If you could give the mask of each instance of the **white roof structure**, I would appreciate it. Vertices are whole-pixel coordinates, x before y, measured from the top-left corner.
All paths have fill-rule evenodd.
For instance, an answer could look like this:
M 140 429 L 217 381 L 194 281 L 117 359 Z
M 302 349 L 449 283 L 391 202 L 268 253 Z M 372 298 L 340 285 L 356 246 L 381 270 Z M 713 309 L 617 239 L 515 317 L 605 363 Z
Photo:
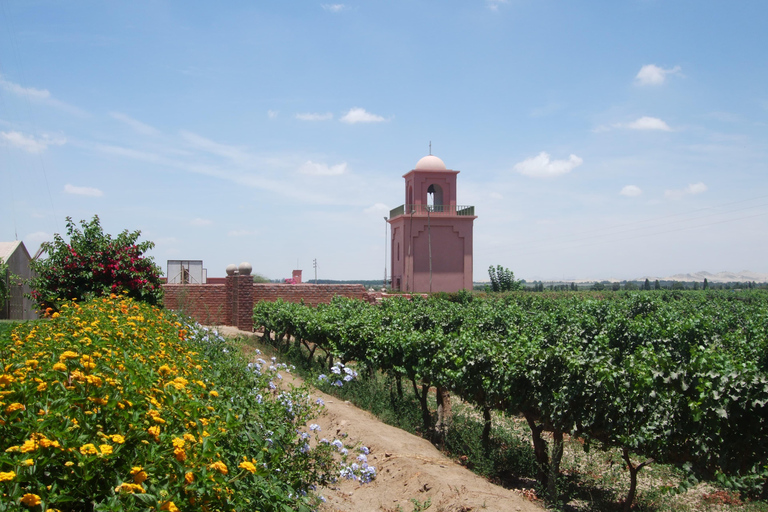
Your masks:
M 439 158 L 433 155 L 429 155 L 420 159 L 415 166 L 415 170 L 438 171 L 443 171 L 447 170 L 447 168 L 443 161 Z
M 12 242 L 0 242 L 0 260 L 7 262 L 10 256 L 15 252 L 18 247 L 23 242 L 19 241 L 14 241 Z

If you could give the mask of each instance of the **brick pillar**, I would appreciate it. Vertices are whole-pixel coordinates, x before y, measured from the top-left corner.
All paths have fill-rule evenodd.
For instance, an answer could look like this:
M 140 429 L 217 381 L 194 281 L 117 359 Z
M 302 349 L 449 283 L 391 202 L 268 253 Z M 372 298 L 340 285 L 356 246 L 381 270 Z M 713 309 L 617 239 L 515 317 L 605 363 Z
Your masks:
M 236 281 L 237 275 L 236 270 L 231 274 L 228 266 L 227 271 L 227 275 L 225 285 L 225 293 L 224 316 L 223 323 L 226 325 L 232 326 L 236 325 L 234 319 L 234 306 L 236 303 Z
M 233 306 L 233 315 L 234 325 L 241 330 L 251 332 L 253 331 L 253 317 L 254 295 L 253 277 L 249 273 L 244 275 L 235 275 L 236 279 L 235 294 Z

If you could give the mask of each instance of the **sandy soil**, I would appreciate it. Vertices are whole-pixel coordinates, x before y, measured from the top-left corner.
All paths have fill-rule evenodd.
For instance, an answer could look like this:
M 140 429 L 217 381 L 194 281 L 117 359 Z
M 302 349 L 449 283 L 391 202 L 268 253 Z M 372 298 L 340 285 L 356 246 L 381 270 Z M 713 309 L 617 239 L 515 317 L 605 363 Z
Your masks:
M 320 490 L 328 501 L 321 510 L 325 512 L 377 511 L 392 512 L 423 510 L 426 502 L 431 502 L 428 510 L 437 512 L 500 511 L 541 512 L 542 507 L 525 499 L 521 494 L 492 484 L 446 457 L 428 441 L 381 422 L 370 414 L 334 397 L 315 390 L 312 396 L 324 399 L 326 414 L 314 421 L 321 426 L 323 435 L 329 439 L 347 434 L 345 445 L 365 445 L 372 451 L 368 457 L 369 464 L 376 467 L 377 477 L 373 482 L 361 485 L 353 481 L 341 481 L 334 487 Z M 254 334 L 227 327 L 218 326 L 218 331 L 225 335 L 255 336 Z M 300 378 L 284 376 L 284 382 L 301 385 Z M 423 507 L 417 509 L 416 501 Z

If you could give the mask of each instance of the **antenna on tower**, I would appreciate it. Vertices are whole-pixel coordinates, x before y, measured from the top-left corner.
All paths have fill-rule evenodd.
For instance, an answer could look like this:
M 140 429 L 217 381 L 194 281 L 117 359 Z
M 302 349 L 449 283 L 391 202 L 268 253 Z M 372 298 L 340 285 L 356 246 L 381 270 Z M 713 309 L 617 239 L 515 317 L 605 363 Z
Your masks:
M 429 154 L 431 157 L 432 153 L 432 146 L 431 141 L 430 139 L 429 146 Z

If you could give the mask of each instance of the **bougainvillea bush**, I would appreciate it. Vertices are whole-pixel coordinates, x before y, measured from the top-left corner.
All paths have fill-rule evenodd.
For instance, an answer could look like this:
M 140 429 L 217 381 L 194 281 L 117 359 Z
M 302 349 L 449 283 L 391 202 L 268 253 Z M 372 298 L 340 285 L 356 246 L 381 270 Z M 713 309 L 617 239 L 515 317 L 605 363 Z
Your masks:
M 321 408 L 304 390 L 280 391 L 278 369 L 265 362 L 246 364 L 238 347 L 202 327 L 184 324 L 172 313 L 120 296 L 111 295 L 80 304 L 76 301 L 63 304 L 49 321 L 27 322 L 0 338 L 0 510 L 123 511 L 142 510 L 183 511 L 252 510 L 267 511 L 310 510 L 318 499 L 311 490 L 340 476 L 337 446 L 317 441 L 318 430 L 304 426 Z
M 59 234 L 54 234 L 54 242 L 44 242 L 41 247 L 47 258 L 34 260 L 31 266 L 36 276 L 32 281 L 32 298 L 39 310 L 44 311 L 50 308 L 55 312 L 61 303 L 73 299 L 83 301 L 93 297 L 115 294 L 125 294 L 135 299 L 155 305 L 162 304 L 162 291 L 160 280 L 161 270 L 150 257 L 143 255 L 155 245 L 150 241 L 137 242 L 141 231 L 129 232 L 125 230 L 114 238 L 103 232 L 97 215 L 89 222 L 81 221 L 82 232 L 69 217 L 65 218 L 69 243 Z

